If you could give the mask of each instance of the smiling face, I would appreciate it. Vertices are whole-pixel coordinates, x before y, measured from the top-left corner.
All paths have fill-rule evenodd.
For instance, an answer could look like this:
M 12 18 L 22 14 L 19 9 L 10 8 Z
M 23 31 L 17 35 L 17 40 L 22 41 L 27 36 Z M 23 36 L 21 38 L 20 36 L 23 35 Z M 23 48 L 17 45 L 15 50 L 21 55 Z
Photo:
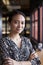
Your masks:
M 14 33 L 20 33 L 24 30 L 25 24 L 25 17 L 24 16 L 20 14 L 15 14 L 17 15 L 13 16 L 10 24 L 11 28 L 11 31 Z

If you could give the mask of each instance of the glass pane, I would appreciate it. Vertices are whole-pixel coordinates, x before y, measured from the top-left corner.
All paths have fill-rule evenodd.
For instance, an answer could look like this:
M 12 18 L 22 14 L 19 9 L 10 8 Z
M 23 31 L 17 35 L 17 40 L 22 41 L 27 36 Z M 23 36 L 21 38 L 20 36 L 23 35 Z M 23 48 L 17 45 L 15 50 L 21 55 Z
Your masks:
M 36 21 L 35 24 L 35 39 L 38 40 L 38 21 Z
M 34 39 L 34 23 L 32 23 L 32 36 Z
M 40 41 L 42 41 L 42 7 L 40 7 Z
M 34 14 L 32 14 L 32 21 L 34 21 Z
M 38 10 L 36 10 L 35 13 L 35 20 L 38 20 Z

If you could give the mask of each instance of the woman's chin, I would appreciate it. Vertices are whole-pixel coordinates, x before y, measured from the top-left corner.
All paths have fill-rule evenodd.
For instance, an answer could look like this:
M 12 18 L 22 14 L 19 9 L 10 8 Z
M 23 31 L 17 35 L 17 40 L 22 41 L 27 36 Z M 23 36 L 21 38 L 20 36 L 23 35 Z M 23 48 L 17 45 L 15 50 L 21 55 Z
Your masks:
M 23 31 L 18 31 L 16 32 L 20 34 L 22 32 Z

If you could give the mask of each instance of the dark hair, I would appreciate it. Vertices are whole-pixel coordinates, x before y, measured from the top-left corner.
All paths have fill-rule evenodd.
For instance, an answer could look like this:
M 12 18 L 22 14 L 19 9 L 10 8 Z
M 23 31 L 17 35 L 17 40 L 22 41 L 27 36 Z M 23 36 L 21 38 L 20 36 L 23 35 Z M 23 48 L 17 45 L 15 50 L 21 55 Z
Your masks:
M 20 14 L 24 16 L 25 18 L 25 14 L 19 10 L 14 10 L 10 12 L 8 21 L 10 22 L 8 23 L 11 23 L 12 17 L 18 14 Z

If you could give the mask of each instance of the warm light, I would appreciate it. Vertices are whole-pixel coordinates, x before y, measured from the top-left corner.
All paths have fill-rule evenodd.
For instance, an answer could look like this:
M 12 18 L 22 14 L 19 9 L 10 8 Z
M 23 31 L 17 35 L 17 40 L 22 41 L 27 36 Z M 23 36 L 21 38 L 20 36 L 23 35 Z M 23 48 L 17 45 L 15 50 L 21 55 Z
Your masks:
M 8 9 L 20 9 L 22 7 L 20 6 L 7 6 Z
M 9 0 L 3 0 L 3 2 L 6 6 L 9 11 L 12 11 L 14 9 L 21 9 L 21 6 L 17 5 L 19 6 L 11 6 Z
M 7 8 L 10 12 L 11 11 L 14 9 L 21 9 L 21 6 L 7 6 Z
M 6 6 L 6 0 L 3 0 L 3 2 Z
M 5 18 L 3 16 L 2 21 L 5 21 Z
M 30 24 L 26 24 L 26 28 L 30 29 L 28 28 L 30 28 Z
M 30 31 L 26 31 L 26 34 L 30 34 Z
M 30 19 L 30 17 L 26 17 L 26 20 L 29 21 Z
M 10 17 L 7 17 L 7 22 L 9 18 Z
M 10 4 L 9 0 L 3 0 L 3 2 L 5 5 L 9 5 Z

